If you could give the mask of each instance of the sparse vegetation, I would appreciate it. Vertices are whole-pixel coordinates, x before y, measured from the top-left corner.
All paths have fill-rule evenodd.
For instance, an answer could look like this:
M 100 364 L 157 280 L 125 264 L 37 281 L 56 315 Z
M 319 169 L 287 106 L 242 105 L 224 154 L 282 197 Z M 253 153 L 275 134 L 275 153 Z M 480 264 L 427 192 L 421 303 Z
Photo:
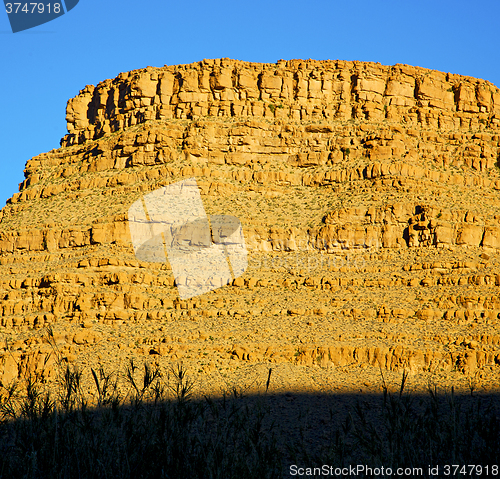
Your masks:
M 23 190 L 1 211 L 0 264 L 1 329 L 0 381 L 0 478 L 288 477 L 289 463 L 305 466 L 362 464 L 391 467 L 443 463 L 487 463 L 498 456 L 498 414 L 485 405 L 485 392 L 499 383 L 498 289 L 500 204 L 498 200 L 498 125 L 488 96 L 480 93 L 478 80 L 452 78 L 465 94 L 442 99 L 443 75 L 416 69 L 414 75 L 371 65 L 368 77 L 351 76 L 342 61 L 336 74 L 316 63 L 313 77 L 302 68 L 276 71 L 277 78 L 255 84 L 262 67 L 237 62 L 232 73 L 251 71 L 238 94 L 222 76 L 219 88 L 199 92 L 173 93 L 120 103 L 120 120 L 97 109 L 84 142 L 28 160 Z M 139 261 L 134 252 L 128 214 L 130 205 L 153 190 L 189 177 L 198 179 L 206 215 L 233 215 L 243 223 L 248 263 L 241 279 L 189 300 L 179 301 L 176 288 L 181 282 L 169 263 Z M 392 385 L 404 367 L 412 371 L 410 387 L 405 374 L 399 391 L 378 383 L 377 357 Z M 59 365 L 39 371 L 50 346 L 60 347 Z M 103 137 L 102 120 L 123 129 Z M 196 232 L 185 235 L 184 244 L 201 245 Z M 54 334 L 49 346 L 40 333 L 53 326 Z M 439 395 L 433 386 L 425 398 L 428 381 L 441 385 Z M 310 406 L 325 390 L 320 407 Z M 469 396 L 456 397 L 452 384 Z M 59 385 L 49 383 L 59 369 Z M 202 267 L 203 250 L 195 248 Z M 198 65 L 188 75 L 201 75 Z
M 342 147 L 341 149 L 342 153 L 343 151 L 344 157 L 348 157 L 349 156 L 351 152 L 350 148 L 346 147 Z
M 492 406 L 485 406 L 480 397 L 455 396 L 454 392 L 440 396 L 431 386 L 428 397 L 415 397 L 405 391 L 407 375 L 403 374 L 399 391 L 391 393 L 384 381 L 382 397 L 376 398 L 377 405 L 359 400 L 339 426 L 332 424 L 324 426 L 329 438 L 313 446 L 307 441 L 307 413 L 300 410 L 297 436 L 281 434 L 289 425 L 275 423 L 266 395 L 251 401 L 236 389 L 219 399 L 192 400 L 193 386 L 182 364 L 164 373 L 153 365 L 139 367 L 131 362 L 124 375 L 91 369 L 96 392 L 84 394 L 81 387 L 82 372 L 67 365 L 63 367 L 57 393 L 47 389 L 40 376 L 28 375 L 23 382 L 3 388 L 0 404 L 0 478 L 70 478 L 74 477 L 139 478 L 287 478 L 291 463 L 310 468 L 320 463 L 340 466 L 356 463 L 377 467 L 424 467 L 423 477 L 429 477 L 426 464 L 493 464 L 500 453 L 500 422 Z M 129 385 L 127 394 L 121 394 L 117 383 L 123 380 Z M 266 387 L 267 394 L 271 375 L 270 369 Z

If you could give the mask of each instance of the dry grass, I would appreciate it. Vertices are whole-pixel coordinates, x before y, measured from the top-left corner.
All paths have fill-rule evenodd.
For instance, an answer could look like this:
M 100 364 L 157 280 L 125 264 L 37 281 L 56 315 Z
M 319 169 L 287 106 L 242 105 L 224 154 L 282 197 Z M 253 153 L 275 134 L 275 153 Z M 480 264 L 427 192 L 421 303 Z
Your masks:
M 353 464 L 366 464 L 372 467 L 424 467 L 424 478 L 429 464 L 493 464 L 500 454 L 500 421 L 493 408 L 484 406 L 481 398 L 439 394 L 430 388 L 428 397 L 415 397 L 405 392 L 406 374 L 402 379 L 400 391 L 392 395 L 384 384 L 382 397 L 375 398 L 377 407 L 359 400 L 340 427 L 330 428 L 332 434 L 319 445 L 308 442 L 305 421 L 298 424 L 300 433 L 296 436 L 279 434 L 287 425 L 275 423 L 266 394 L 250 403 L 235 390 L 222 398 L 194 401 L 191 397 L 194 386 L 182 365 L 162 371 L 154 365 L 144 364 L 139 367 L 131 361 L 125 372 L 106 372 L 102 368 L 89 371 L 96 389 L 93 395 L 85 395 L 82 390 L 82 372 L 60 362 L 58 389 L 48 389 L 39 376 L 27 376 L 24 380 L 4 388 L 0 406 L 0 478 L 212 478 L 229 479 L 289 477 L 290 464 L 311 467 L 327 464 L 337 467 Z

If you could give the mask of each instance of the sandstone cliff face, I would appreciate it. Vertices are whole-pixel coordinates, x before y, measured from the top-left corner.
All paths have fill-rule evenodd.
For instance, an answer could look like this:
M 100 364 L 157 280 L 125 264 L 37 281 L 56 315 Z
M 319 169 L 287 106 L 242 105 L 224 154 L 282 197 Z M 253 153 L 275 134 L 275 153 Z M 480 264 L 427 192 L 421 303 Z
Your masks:
M 481 373 L 485 378 L 498 376 L 500 358 L 498 325 L 500 272 L 497 258 L 500 245 L 499 159 L 500 135 L 500 90 L 486 81 L 407 66 L 335 61 L 281 61 L 276 64 L 255 64 L 224 59 L 134 71 L 86 88 L 67 103 L 68 134 L 61 141 L 61 148 L 28 160 L 23 183 L 0 213 L 0 332 L 9 343 L 0 353 L 0 379 L 5 383 L 31 369 L 43 368 L 43 355 L 50 352 L 40 334 L 49 326 L 57 330 L 60 356 L 70 362 L 110 358 L 110 344 L 117 344 L 123 357 L 145 354 L 167 361 L 190 360 L 202 374 L 211 374 L 242 361 L 261 367 L 272 362 L 332 369 L 349 365 L 382 366 L 390 371 Z M 134 256 L 127 220 L 128 207 L 147 192 L 190 176 L 197 179 L 208 214 L 232 214 L 241 220 L 251 259 L 247 273 L 229 286 L 186 302 L 179 301 L 169 264 L 140 262 Z M 121 326 L 121 340 L 113 343 L 110 331 Z
M 62 140 L 62 145 L 80 144 L 149 120 L 194 119 L 201 117 L 247 117 L 272 119 L 279 118 L 307 121 L 322 120 L 346 120 L 353 119 L 373 121 L 390 120 L 410 126 L 427 127 L 448 130 L 462 130 L 477 129 L 481 123 L 496 129 L 500 123 L 500 90 L 486 81 L 404 65 L 386 66 L 369 63 L 337 61 L 280 61 L 276 64 L 258 64 L 223 59 L 208 60 L 195 64 L 153 68 L 121 74 L 115 79 L 102 82 L 96 87 L 88 86 L 76 97 L 68 102 L 67 117 L 69 135 Z M 388 138 L 389 142 L 380 144 L 376 141 L 364 146 L 371 149 L 372 156 L 390 157 L 402 147 L 397 138 Z

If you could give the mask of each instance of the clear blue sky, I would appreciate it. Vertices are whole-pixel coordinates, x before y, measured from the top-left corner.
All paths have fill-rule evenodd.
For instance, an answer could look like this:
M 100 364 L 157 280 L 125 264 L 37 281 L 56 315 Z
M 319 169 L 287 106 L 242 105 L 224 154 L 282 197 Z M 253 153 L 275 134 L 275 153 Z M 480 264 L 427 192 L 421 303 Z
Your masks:
M 482 78 L 500 86 L 500 39 L 499 34 L 500 0 L 411 0 L 302 0 L 205 1 L 192 0 L 188 2 L 161 0 L 138 1 L 126 0 L 81 0 L 73 10 L 53 21 L 25 32 L 11 33 L 7 15 L 0 6 L 0 93 L 0 159 L 2 167 L 0 178 L 0 209 L 18 188 L 26 161 L 35 155 L 58 147 L 60 138 L 66 133 L 65 110 L 67 100 L 86 85 L 117 76 L 120 72 L 150 66 L 160 67 L 166 64 L 189 63 L 208 58 L 224 57 L 257 62 L 275 62 L 280 59 L 304 58 L 373 61 L 388 65 L 403 63 Z

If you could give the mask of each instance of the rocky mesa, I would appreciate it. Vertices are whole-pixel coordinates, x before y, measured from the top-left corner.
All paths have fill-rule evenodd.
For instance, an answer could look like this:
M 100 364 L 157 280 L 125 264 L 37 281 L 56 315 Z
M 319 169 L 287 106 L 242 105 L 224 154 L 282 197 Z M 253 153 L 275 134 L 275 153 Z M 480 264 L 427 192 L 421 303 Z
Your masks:
M 136 70 L 85 88 L 67 104 L 68 134 L 61 139 L 61 147 L 26 161 L 25 180 L 0 213 L 0 380 L 4 385 L 34 370 L 51 380 L 59 361 L 85 366 L 116 368 L 134 358 L 166 365 L 181 361 L 189 368 L 203 393 L 219 393 L 236 385 L 260 389 L 272 368 L 271 390 L 374 390 L 380 385 L 380 371 L 395 380 L 405 370 L 416 389 L 432 384 L 494 389 L 500 374 L 500 266 L 500 89 L 487 81 L 405 65 L 386 66 L 362 62 L 294 60 L 265 64 L 219 59 L 189 64 Z M 127 215 L 130 206 L 149 192 L 187 178 L 196 179 L 208 215 L 233 215 L 241 221 L 249 255 L 247 271 L 228 285 L 188 300 L 180 300 L 169 262 L 143 262 L 134 255 Z M 187 245 L 196 240 L 186 235 Z

